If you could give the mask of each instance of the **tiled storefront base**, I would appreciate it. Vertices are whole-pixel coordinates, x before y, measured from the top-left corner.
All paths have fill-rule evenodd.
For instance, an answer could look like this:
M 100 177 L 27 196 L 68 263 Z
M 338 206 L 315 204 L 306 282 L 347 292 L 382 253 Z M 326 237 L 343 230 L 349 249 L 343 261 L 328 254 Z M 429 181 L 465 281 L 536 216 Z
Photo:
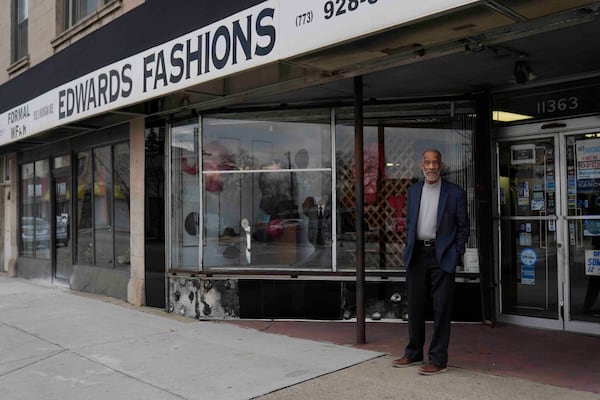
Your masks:
M 168 311 L 192 318 L 205 319 L 249 318 L 270 319 L 295 319 L 340 320 L 356 317 L 356 301 L 355 283 L 343 281 L 233 279 L 195 277 L 170 276 L 168 280 Z M 373 319 L 406 319 L 406 300 L 404 282 L 368 282 L 365 288 L 365 309 L 367 317 Z

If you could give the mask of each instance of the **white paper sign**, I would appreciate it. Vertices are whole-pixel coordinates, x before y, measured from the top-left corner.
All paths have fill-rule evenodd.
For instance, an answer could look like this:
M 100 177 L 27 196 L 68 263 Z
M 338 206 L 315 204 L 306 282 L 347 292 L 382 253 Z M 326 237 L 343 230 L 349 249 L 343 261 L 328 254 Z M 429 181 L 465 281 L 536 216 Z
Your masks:
M 589 139 L 582 141 L 576 141 L 575 148 L 576 148 L 577 166 L 577 180 L 590 179 L 596 179 L 600 178 L 600 139 Z
M 478 273 L 480 268 L 479 263 L 478 248 L 466 248 L 463 259 L 464 263 L 464 272 L 473 273 Z
M 593 275 L 600 276 L 600 250 L 585 250 L 585 275 Z

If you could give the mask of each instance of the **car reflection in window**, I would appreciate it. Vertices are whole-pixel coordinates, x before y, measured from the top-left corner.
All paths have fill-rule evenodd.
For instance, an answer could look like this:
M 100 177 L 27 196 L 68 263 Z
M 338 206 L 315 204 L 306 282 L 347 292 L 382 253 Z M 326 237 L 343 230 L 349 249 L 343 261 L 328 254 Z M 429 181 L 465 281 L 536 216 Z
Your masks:
M 67 218 L 61 216 L 57 216 L 56 221 L 57 219 L 56 226 L 56 246 L 62 245 L 66 247 L 68 246 L 69 236 Z
M 21 217 L 21 235 L 24 248 L 29 249 L 34 248 L 48 248 L 50 239 L 49 232 L 49 224 L 45 219 L 36 217 L 26 217 Z

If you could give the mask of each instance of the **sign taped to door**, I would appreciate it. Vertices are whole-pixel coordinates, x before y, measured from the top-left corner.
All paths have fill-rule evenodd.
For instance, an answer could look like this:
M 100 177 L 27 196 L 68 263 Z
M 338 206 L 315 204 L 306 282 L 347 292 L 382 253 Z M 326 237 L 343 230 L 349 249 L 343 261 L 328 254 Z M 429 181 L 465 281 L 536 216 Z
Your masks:
M 526 164 L 535 164 L 536 160 L 535 155 L 536 144 L 524 144 L 520 145 L 515 145 L 511 146 L 511 165 Z
M 585 250 L 585 275 L 591 275 L 600 276 L 600 250 Z
M 588 179 L 600 179 L 600 139 L 589 139 L 575 142 L 577 165 L 577 180 Z

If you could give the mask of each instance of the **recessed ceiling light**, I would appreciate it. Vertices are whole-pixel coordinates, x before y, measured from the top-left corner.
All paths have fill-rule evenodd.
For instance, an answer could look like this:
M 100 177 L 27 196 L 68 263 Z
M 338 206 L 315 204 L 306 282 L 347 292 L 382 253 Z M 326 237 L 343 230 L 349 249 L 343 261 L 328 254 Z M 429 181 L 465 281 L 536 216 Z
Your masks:
M 503 122 L 513 122 L 523 120 L 531 119 L 534 117 L 527 115 L 521 114 L 502 111 L 493 111 L 493 119 L 494 121 Z

